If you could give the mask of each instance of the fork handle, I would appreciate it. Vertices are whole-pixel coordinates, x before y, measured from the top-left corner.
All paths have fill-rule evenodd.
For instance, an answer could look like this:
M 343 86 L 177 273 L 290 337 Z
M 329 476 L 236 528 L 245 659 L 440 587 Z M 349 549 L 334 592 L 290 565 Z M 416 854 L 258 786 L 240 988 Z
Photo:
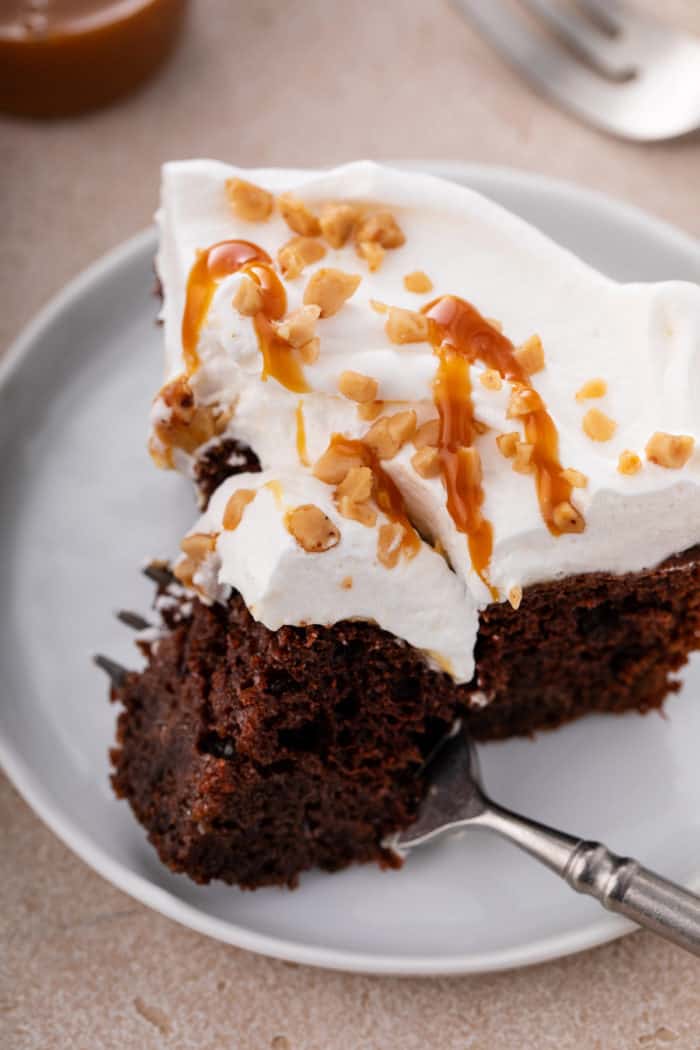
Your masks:
M 700 957 L 700 897 L 646 868 L 634 859 L 616 855 L 600 843 L 581 840 L 520 816 L 489 801 L 478 823 L 493 830 L 545 864 L 559 875 L 576 891 L 594 897 L 608 910 L 620 914 Z

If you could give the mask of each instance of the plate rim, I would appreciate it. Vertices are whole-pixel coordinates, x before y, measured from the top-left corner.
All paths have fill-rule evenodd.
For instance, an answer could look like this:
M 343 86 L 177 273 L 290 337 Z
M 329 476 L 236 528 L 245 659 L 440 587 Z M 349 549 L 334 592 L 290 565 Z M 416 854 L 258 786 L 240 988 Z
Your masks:
M 500 971 L 528 966 L 574 954 L 608 942 L 636 929 L 636 925 L 615 915 L 603 913 L 599 919 L 577 929 L 510 948 L 477 953 L 413 956 L 378 954 L 323 947 L 255 932 L 228 920 L 209 915 L 138 874 L 97 844 L 56 804 L 31 767 L 0 733 L 0 762 L 13 786 L 47 827 L 86 864 L 120 890 L 159 913 L 191 929 L 225 943 L 263 955 L 330 970 L 382 976 L 456 976 Z M 682 251 L 700 259 L 700 240 L 634 205 L 570 181 L 511 167 L 444 161 L 387 161 L 405 169 L 422 171 L 463 182 L 484 177 L 505 186 L 525 187 L 562 197 L 576 197 L 636 224 L 643 224 L 657 234 L 676 243 Z M 122 266 L 156 248 L 156 230 L 150 226 L 108 251 L 64 285 L 19 333 L 0 361 L 0 388 L 5 386 L 60 315 L 74 307 L 87 290 Z M 700 867 L 685 884 L 700 891 Z

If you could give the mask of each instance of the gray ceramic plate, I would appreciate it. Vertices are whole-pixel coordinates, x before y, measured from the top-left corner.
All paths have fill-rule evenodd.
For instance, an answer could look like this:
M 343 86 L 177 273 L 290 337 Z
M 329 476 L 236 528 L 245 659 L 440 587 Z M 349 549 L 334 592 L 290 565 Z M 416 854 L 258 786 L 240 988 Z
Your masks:
M 108 782 L 108 754 L 116 715 L 107 702 L 105 680 L 90 662 L 98 649 L 128 663 L 135 660 L 131 641 L 112 617 L 116 607 L 146 609 L 151 594 L 138 569 L 146 557 L 171 553 L 193 516 L 191 494 L 184 480 L 154 471 L 144 450 L 149 400 L 160 379 L 160 331 L 153 325 L 157 306 L 151 294 L 154 235 L 149 231 L 120 247 L 68 286 L 25 332 L 3 365 L 0 387 L 1 482 L 0 755 L 14 783 L 46 823 L 93 868 L 135 898 L 193 928 L 241 947 L 319 966 L 379 973 L 464 973 L 522 965 L 569 953 L 617 936 L 629 928 L 507 846 L 479 832 L 418 853 L 398 874 L 365 867 L 330 876 L 309 872 L 296 892 L 273 890 L 244 893 L 222 886 L 200 887 L 162 868 L 126 805 L 113 799 Z M 636 855 L 679 881 L 700 886 L 700 664 L 687 670 L 683 691 L 668 702 L 666 717 L 594 718 L 537 739 L 483 747 L 484 772 L 495 796 L 545 821 Z M 606 272 L 621 279 L 700 278 L 700 248 L 691 239 L 625 206 L 567 185 L 520 173 L 452 166 L 422 165 L 482 191 L 520 214 Z

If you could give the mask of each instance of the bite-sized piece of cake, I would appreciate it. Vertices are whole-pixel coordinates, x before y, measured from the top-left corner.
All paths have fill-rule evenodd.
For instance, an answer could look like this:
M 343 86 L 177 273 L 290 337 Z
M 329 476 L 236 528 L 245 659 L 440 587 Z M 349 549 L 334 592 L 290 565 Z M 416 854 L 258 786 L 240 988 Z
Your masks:
M 457 686 L 449 675 L 430 669 L 421 654 L 373 624 L 346 621 L 331 627 L 283 627 L 273 632 L 252 618 L 239 594 L 211 606 L 175 595 L 162 601 L 166 631 L 157 643 L 147 643 L 148 665 L 143 673 L 131 673 L 112 695 L 123 705 L 113 757 L 115 791 L 129 802 L 166 865 L 199 881 L 218 879 L 251 887 L 274 883 L 294 885 L 300 873 L 313 865 L 334 871 L 352 862 L 374 860 L 394 866 L 400 862 L 385 846 L 386 837 L 411 824 L 426 784 L 422 763 L 458 716 L 476 739 L 489 740 L 552 727 L 585 713 L 657 709 L 674 683 L 672 678 L 700 637 L 700 552 L 694 551 L 657 569 L 620 577 L 600 573 L 528 588 L 517 611 L 507 603 L 493 604 L 482 616 L 476 650 L 476 672 L 470 685 Z
M 153 406 L 150 447 L 156 463 L 192 474 L 206 510 L 182 543 L 175 574 L 195 603 L 193 617 L 157 645 L 146 675 L 128 680 L 117 782 L 169 862 L 200 877 L 216 874 L 240 882 L 288 881 L 308 863 L 334 865 L 381 854 L 381 833 L 409 819 L 421 778 L 407 786 L 407 737 L 382 732 L 379 721 L 405 718 L 419 755 L 431 747 L 433 718 L 444 728 L 458 713 L 482 739 L 527 732 L 591 712 L 658 708 L 698 636 L 697 555 L 700 533 L 700 288 L 684 282 L 621 285 L 598 273 L 492 202 L 449 182 L 363 163 L 324 172 L 244 171 L 195 160 L 164 167 L 158 266 L 162 287 L 167 376 Z M 267 705 L 266 674 L 283 670 L 289 716 L 314 697 L 310 740 L 340 739 L 335 693 L 354 697 L 353 734 L 374 737 L 382 785 L 362 766 L 354 773 L 333 747 L 282 753 L 275 725 L 251 712 Z M 326 827 L 352 812 L 357 836 L 346 829 L 343 857 L 305 846 L 298 777 L 313 767 L 317 778 L 303 798 L 325 813 Z M 186 810 L 211 795 L 207 869 L 199 866 Z M 348 639 L 356 630 L 379 662 L 365 681 L 346 666 Z M 168 696 L 183 746 L 155 739 Z M 211 765 L 203 723 L 230 748 Z M 229 856 L 256 838 L 265 847 L 235 869 Z M 230 699 L 227 729 L 208 703 L 219 691 Z M 317 691 L 318 658 L 335 685 L 324 702 Z M 247 748 L 271 758 L 250 771 Z M 439 715 L 423 701 L 434 688 Z M 266 806 L 249 805 L 253 785 Z

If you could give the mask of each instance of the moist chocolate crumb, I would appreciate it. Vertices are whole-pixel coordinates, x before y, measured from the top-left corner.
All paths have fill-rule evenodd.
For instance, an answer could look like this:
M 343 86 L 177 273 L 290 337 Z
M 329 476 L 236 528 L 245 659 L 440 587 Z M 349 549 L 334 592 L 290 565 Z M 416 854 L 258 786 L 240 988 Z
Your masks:
M 160 600 L 166 634 L 155 644 L 145 643 L 146 670 L 130 673 L 111 697 L 121 703 L 112 782 L 118 796 L 127 799 L 165 864 L 203 884 L 214 878 L 250 888 L 269 884 L 296 885 L 300 873 L 313 866 L 333 872 L 357 860 L 395 867 L 401 862 L 381 844 L 386 835 L 411 824 L 426 786 L 422 762 L 459 715 L 477 740 L 497 739 L 553 727 L 591 712 L 649 711 L 660 707 L 666 695 L 677 688 L 673 676 L 700 640 L 700 547 L 655 569 L 619 576 L 597 573 L 526 588 L 518 611 L 505 601 L 483 611 L 476 651 L 476 673 L 470 685 L 456 686 L 446 674 L 430 669 L 420 653 L 370 623 L 343 622 L 331 627 L 284 627 L 274 633 L 253 619 L 236 592 L 227 603 L 207 607 L 195 598 Z

